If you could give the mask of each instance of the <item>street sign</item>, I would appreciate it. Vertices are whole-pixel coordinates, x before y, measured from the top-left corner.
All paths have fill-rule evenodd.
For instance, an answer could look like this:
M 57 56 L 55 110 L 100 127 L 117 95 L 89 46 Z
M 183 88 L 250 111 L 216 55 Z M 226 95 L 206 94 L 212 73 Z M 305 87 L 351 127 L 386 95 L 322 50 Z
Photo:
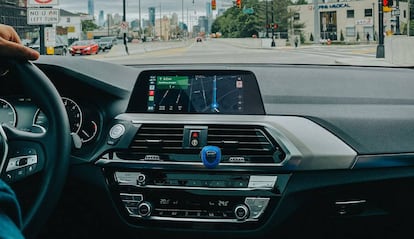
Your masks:
M 45 30 L 45 46 L 48 47 L 54 47 L 56 44 L 56 29 L 53 27 L 46 27 Z
M 59 4 L 59 1 L 57 0 L 28 0 L 27 2 L 27 6 L 30 7 L 36 7 L 51 6 L 55 6 Z
M 392 14 L 392 16 L 400 16 L 400 10 L 401 9 L 397 8 L 395 9 L 391 12 Z
M 27 24 L 30 25 L 47 25 L 54 24 L 59 22 L 59 14 L 60 10 L 59 9 L 47 8 L 30 8 L 28 9 L 27 10 Z
M 254 14 L 254 9 L 252 8 L 243 8 L 243 13 L 246 14 Z
M 128 22 L 122 21 L 120 26 L 121 30 L 120 32 L 121 34 L 128 33 Z

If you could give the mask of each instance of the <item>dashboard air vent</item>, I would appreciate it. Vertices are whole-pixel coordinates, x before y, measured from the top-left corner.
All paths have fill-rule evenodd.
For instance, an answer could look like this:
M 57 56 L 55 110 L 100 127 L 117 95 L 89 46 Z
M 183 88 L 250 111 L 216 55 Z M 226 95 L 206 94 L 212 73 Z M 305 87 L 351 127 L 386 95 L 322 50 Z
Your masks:
M 222 151 L 222 163 L 234 163 L 243 164 L 248 163 L 252 164 L 269 163 L 280 163 L 286 156 L 274 139 L 272 139 L 263 126 L 227 125 L 206 125 L 208 128 L 207 145 L 211 145 L 218 146 Z M 159 124 L 144 124 L 138 131 L 128 150 L 115 152 L 120 159 L 130 160 L 161 161 L 182 162 L 200 162 L 199 154 L 201 148 L 187 148 L 183 147 L 184 125 L 180 124 L 165 125 Z

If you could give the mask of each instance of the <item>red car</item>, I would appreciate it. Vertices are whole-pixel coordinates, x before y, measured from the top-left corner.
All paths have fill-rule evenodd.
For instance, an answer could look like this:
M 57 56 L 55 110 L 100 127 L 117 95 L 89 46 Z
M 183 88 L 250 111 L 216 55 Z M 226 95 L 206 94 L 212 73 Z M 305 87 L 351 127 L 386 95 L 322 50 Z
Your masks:
M 85 55 L 98 54 L 99 50 L 99 46 L 95 41 L 89 40 L 83 40 L 81 41 L 76 41 L 69 47 L 69 51 L 72 56 L 73 56 L 76 54 Z

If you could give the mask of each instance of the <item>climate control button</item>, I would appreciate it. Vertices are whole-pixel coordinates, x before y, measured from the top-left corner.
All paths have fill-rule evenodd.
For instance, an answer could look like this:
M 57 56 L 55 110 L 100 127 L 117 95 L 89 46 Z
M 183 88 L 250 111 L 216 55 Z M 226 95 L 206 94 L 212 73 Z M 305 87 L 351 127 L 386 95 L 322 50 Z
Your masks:
M 234 208 L 234 213 L 237 220 L 244 220 L 248 218 L 249 214 L 249 210 L 247 206 L 242 204 L 238 205 Z
M 152 209 L 151 204 L 148 202 L 143 202 L 138 205 L 138 215 L 142 217 L 147 217 L 151 215 Z

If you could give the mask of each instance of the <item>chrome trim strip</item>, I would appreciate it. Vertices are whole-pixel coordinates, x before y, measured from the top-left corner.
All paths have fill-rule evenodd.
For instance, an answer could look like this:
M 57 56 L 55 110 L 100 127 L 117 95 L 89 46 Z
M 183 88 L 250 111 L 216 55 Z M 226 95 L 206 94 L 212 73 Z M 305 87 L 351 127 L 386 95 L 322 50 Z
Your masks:
M 203 163 L 191 162 L 177 162 L 155 161 L 147 161 L 133 160 L 129 160 L 115 159 L 111 160 L 104 158 L 100 158 L 102 159 L 97 160 L 95 164 L 104 166 L 112 163 L 129 164 L 127 163 L 140 164 L 145 164 L 166 165 L 180 165 L 199 166 L 203 166 Z M 282 164 L 270 163 L 257 164 L 249 163 L 220 163 L 219 165 L 225 166 L 229 166 L 256 167 L 269 167 L 282 166 Z
M 141 218 L 147 220 L 154 220 L 165 221 L 184 222 L 200 222 L 219 223 L 236 223 L 255 222 L 259 220 L 257 219 L 251 219 L 249 218 L 245 220 L 229 219 L 211 219 L 191 218 L 186 218 L 166 217 L 154 216 L 144 217 L 134 214 L 130 214 L 128 215 L 132 217 Z
M 193 190 L 198 190 L 217 191 L 255 191 L 259 190 L 262 191 L 268 191 L 273 189 L 271 188 L 260 187 L 254 188 L 225 188 L 201 187 L 197 187 L 177 186 L 167 186 L 149 185 L 145 185 L 145 186 L 120 182 L 119 181 L 119 185 L 128 186 L 133 186 L 142 189 L 174 189 Z
M 1 125 L 0 126 L 0 138 L 1 143 L 0 147 L 3 147 L 3 151 L 4 151 L 3 155 L 1 159 L 0 170 L 0 176 L 3 172 L 4 166 L 7 158 L 8 152 L 7 136 L 6 135 Z
M 335 205 L 351 205 L 362 204 L 368 202 L 365 200 L 352 200 L 348 201 L 339 201 L 335 202 Z

